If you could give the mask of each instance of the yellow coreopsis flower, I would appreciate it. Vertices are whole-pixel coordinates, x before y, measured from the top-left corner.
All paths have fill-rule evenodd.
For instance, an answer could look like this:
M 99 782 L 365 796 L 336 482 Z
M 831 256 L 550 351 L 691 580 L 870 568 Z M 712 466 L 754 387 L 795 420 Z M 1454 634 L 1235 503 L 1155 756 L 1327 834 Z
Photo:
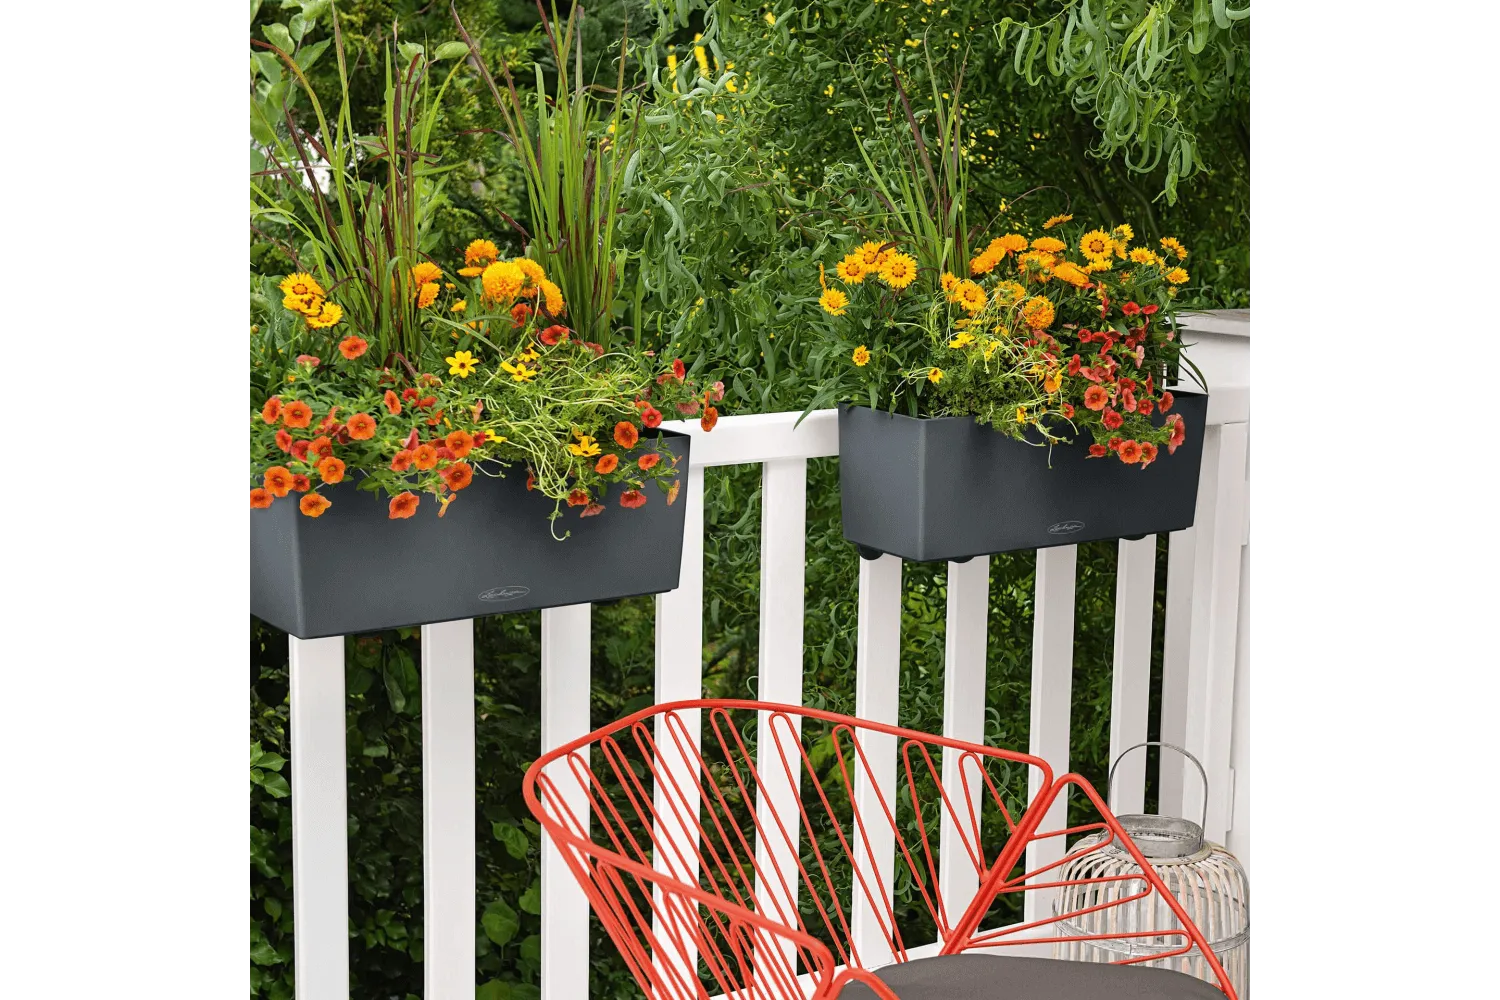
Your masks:
M 927 376 L 927 380 L 934 384 L 940 383 L 945 374 L 942 369 L 934 367 L 930 369 Z
M 845 314 L 849 300 L 847 294 L 838 289 L 828 288 L 823 291 L 819 301 L 824 311 L 834 316 L 840 316 Z
M 525 383 L 539 375 L 539 370 L 530 368 L 523 362 L 514 365 L 509 362 L 503 362 L 501 366 L 502 370 L 510 374 L 513 381 Z
M 1052 216 L 1042 225 L 1045 231 L 1072 220 L 1073 216 L 1070 214 Z
M 470 351 L 457 350 L 454 356 L 449 356 L 444 359 L 450 366 L 450 373 L 465 379 L 477 369 L 479 362 Z
M 450 306 L 450 312 L 464 312 L 467 307 L 466 299 L 459 299 Z
M 948 346 L 955 349 L 962 349 L 976 342 L 974 335 L 966 331 L 957 334 L 953 339 L 949 341 Z
M 316 315 L 307 315 L 304 320 L 307 326 L 314 329 L 330 328 L 338 324 L 342 316 L 342 308 L 337 304 L 324 301 Z
M 879 274 L 880 279 L 889 286 L 898 290 L 903 289 L 910 285 L 915 279 L 917 271 L 917 265 L 915 259 L 905 253 L 895 252 L 890 255 L 881 266 Z
M 1184 245 L 1174 237 L 1166 237 L 1159 240 L 1160 244 L 1164 249 L 1173 253 L 1179 260 L 1183 260 L 1188 256 L 1188 252 Z
M 988 299 L 983 288 L 974 281 L 965 279 L 959 282 L 955 288 L 952 297 L 961 307 L 971 315 L 975 315 L 983 309 Z
M 850 253 L 836 265 L 836 273 L 839 278 L 849 284 L 861 284 L 867 273 L 863 263 L 857 253 Z
M 1113 234 L 1122 242 L 1127 243 L 1134 238 L 1133 228 L 1128 224 L 1123 223 L 1112 230 Z
M 862 367 L 869 363 L 871 355 L 865 344 L 861 344 L 854 349 L 852 356 L 852 360 L 855 366 Z
M 1063 376 L 1061 370 L 1054 370 L 1046 375 L 1043 385 L 1044 389 L 1049 395 L 1057 392 L 1061 385 Z
M 567 446 L 569 451 L 575 456 L 587 458 L 600 454 L 601 448 L 593 438 L 576 429 L 574 431 L 577 442 Z
M 1142 265 L 1152 265 L 1158 262 L 1157 255 L 1150 250 L 1144 247 L 1138 247 L 1129 251 L 1128 257 L 1134 263 Z
M 278 287 L 288 298 L 293 296 L 300 297 L 310 296 L 321 298 L 326 294 L 323 288 L 309 273 L 299 272 L 287 276 L 279 283 Z
M 941 290 L 950 297 L 951 302 L 951 296 L 960 279 L 955 275 L 950 272 L 943 272 L 940 279 Z
M 1092 261 L 1103 259 L 1107 260 L 1114 250 L 1114 241 L 1109 234 L 1101 230 L 1096 229 L 1087 233 L 1080 239 L 1079 250 Z
M 1175 285 L 1180 285 L 1186 283 L 1189 279 L 1189 275 L 1187 271 L 1180 266 L 1174 268 L 1167 272 L 1165 276 L 1167 281 Z

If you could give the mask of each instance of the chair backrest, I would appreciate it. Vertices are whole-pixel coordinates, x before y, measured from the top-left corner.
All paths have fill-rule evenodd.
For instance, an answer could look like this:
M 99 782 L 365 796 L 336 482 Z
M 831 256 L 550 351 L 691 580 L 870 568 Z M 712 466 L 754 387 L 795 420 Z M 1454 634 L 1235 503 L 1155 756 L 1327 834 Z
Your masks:
M 1048 887 L 1047 870 L 1024 872 L 1026 846 L 1045 838 L 1099 831 L 1124 838 L 1105 809 L 1106 822 L 1062 831 L 1039 831 L 1040 820 L 1060 791 L 1083 780 L 1071 775 L 1060 781 L 1040 758 L 800 707 L 738 700 L 696 700 L 654 706 L 545 754 L 527 772 L 522 791 L 530 808 L 562 855 L 637 981 L 651 1000 L 700 1000 L 718 995 L 773 1000 L 829 995 L 849 975 L 875 985 L 866 971 L 922 954 L 1050 940 L 1038 926 L 1019 936 L 983 931 L 980 924 L 1022 925 L 1025 892 Z

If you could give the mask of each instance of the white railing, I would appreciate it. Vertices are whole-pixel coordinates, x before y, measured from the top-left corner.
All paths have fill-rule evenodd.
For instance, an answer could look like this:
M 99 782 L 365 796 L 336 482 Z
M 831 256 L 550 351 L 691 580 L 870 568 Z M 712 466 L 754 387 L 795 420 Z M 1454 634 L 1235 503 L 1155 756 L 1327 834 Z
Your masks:
M 1246 624 L 1249 312 L 1190 316 L 1191 355 L 1205 372 L 1211 391 L 1195 527 L 1169 535 L 1161 739 L 1187 747 L 1202 761 L 1209 775 L 1206 834 L 1248 861 L 1248 658 Z M 667 425 L 694 435 L 679 589 L 656 597 L 655 695 L 658 702 L 702 697 L 704 468 L 711 466 L 762 464 L 759 699 L 801 704 L 807 459 L 838 455 L 836 412 L 776 413 L 722 418 L 712 435 L 702 435 L 694 422 Z M 471 1000 L 475 986 L 475 760 L 472 620 L 423 626 L 421 643 L 424 843 L 424 967 L 426 1000 Z M 348 996 L 348 907 L 343 638 L 290 640 L 295 972 L 299 1000 L 345 1000 Z M 1060 774 L 1069 770 L 1076 545 L 1038 550 L 1029 747 Z M 1147 735 L 1156 538 L 1119 542 L 1110 759 Z M 949 564 L 943 735 L 983 743 L 989 558 Z M 902 560 L 889 556 L 859 563 L 856 716 L 895 724 L 898 710 Z M 545 750 L 590 731 L 590 606 L 580 605 L 542 611 L 542 743 Z M 542 846 L 541 990 L 544 1000 L 577 1000 L 588 996 L 588 905 L 556 851 Z M 1160 811 L 1195 817 L 1205 804 L 1177 761 L 1162 759 Z M 1147 774 L 1142 754 L 1122 765 L 1115 805 L 1118 812 L 1141 811 Z M 977 888 L 974 873 L 943 865 L 943 896 L 959 907 Z M 862 954 L 875 954 L 881 935 L 855 901 L 852 929 Z M 896 749 L 871 740 L 867 748 L 879 761 L 894 786 Z M 1032 847 L 1026 866 L 1036 869 L 1063 847 L 1058 837 Z M 1048 904 L 1030 891 L 1025 919 L 1035 919 Z M 939 858 L 961 856 L 941 847 L 954 834 L 943 827 Z M 890 868 L 894 846 L 872 845 Z

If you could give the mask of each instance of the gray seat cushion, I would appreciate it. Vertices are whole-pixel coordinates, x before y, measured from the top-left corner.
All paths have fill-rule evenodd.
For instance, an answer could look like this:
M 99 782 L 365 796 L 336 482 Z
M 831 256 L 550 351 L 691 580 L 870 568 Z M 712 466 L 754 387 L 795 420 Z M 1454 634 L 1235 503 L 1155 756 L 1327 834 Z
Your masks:
M 969 953 L 920 959 L 879 969 L 875 973 L 903 1000 L 1224 1000 L 1225 994 L 1215 986 L 1181 973 L 1165 969 Z M 857 982 L 846 985 L 838 1000 L 877 1000 L 870 987 Z

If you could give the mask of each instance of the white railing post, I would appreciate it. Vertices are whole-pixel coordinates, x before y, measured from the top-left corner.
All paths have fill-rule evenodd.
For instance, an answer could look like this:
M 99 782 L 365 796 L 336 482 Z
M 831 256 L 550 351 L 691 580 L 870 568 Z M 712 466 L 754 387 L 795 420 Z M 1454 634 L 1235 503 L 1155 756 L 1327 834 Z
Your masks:
M 655 700 L 656 704 L 702 698 L 705 474 L 702 466 L 691 466 L 682 500 L 686 505 L 679 588 L 656 597 L 655 644 Z M 656 782 L 653 805 L 662 825 L 654 833 L 658 843 L 673 845 L 671 850 L 658 850 L 653 859 L 653 869 L 692 886 L 699 884 L 696 819 L 700 810 L 698 762 L 678 750 L 679 735 L 670 730 L 664 716 L 656 716 L 654 734 L 663 771 L 671 776 L 679 793 L 670 795 L 663 782 Z M 656 889 L 652 928 L 659 946 L 652 959 L 667 983 L 696 983 L 697 952 L 683 934 L 684 953 L 678 955 L 673 933 L 663 926 L 664 898 Z M 701 746 L 701 710 L 694 709 L 677 713 L 694 749 Z
M 1112 765 L 1126 749 L 1147 740 L 1151 673 L 1151 645 L 1155 587 L 1156 535 L 1136 540 L 1121 539 L 1118 544 L 1109 761 Z M 1111 807 L 1117 815 L 1144 813 L 1146 765 L 1146 751 L 1134 751 L 1119 765 Z
M 1030 715 L 1030 753 L 1047 761 L 1057 777 L 1069 771 L 1070 749 L 1071 697 L 1077 545 L 1067 545 L 1038 550 L 1035 589 L 1033 656 Z M 1062 858 L 1066 849 L 1061 836 L 1031 843 L 1027 848 L 1026 869 L 1031 872 Z M 1041 889 L 1024 892 L 1024 920 L 1031 921 L 1050 918 L 1056 889 Z M 1046 833 L 1066 828 L 1068 795 L 1060 794 L 1042 820 L 1038 833 Z M 1030 774 L 1030 796 L 1035 797 L 1040 790 L 1040 773 L 1034 770 Z M 1052 872 L 1032 879 L 1036 882 L 1056 880 Z
M 344 641 L 343 636 L 306 640 L 289 637 L 291 798 L 292 802 L 294 958 L 295 989 L 300 1000 L 349 1000 L 348 855 Z
M 768 461 L 763 465 L 762 492 L 758 698 L 762 701 L 798 705 L 802 703 L 807 460 L 802 458 Z M 756 878 L 756 908 L 768 919 L 792 926 L 798 925 L 798 873 L 800 758 L 792 739 L 800 736 L 800 717 L 791 717 L 792 727 L 772 726 L 767 712 L 759 713 L 756 765 L 765 788 L 757 800 L 757 863 L 766 877 Z M 778 942 L 788 968 L 796 968 L 795 950 L 790 942 Z
M 986 698 L 986 665 L 989 598 L 989 556 L 979 556 L 962 563 L 948 562 L 944 684 L 944 737 L 983 745 Z M 980 853 L 980 815 L 985 797 L 982 777 L 974 761 L 963 767 L 961 753 L 944 748 L 941 755 L 942 781 L 953 808 L 961 813 L 955 817 L 945 807 L 940 815 L 939 882 L 947 920 L 952 925 L 964 914 L 978 889 L 980 872 L 970 852 Z M 970 782 L 966 797 L 964 779 Z
M 590 631 L 591 605 L 585 604 L 543 610 L 541 637 L 541 751 L 546 752 L 590 732 Z M 541 864 L 541 1000 L 576 1000 L 589 996 L 589 901 L 575 880 L 562 855 L 550 838 L 543 837 Z M 571 771 L 566 757 L 550 765 L 559 795 L 586 829 L 590 808 L 585 791 Z
M 422 748 L 424 912 L 423 966 L 425 1000 L 472 1000 L 475 991 L 476 837 L 474 634 L 472 618 L 422 626 L 421 632 Z
M 855 757 L 851 765 L 855 771 L 854 795 L 857 810 L 864 818 L 863 827 L 854 829 L 854 864 L 856 873 L 851 892 L 851 940 L 861 965 L 868 969 L 879 968 L 895 960 L 890 943 L 894 922 L 890 899 L 894 886 L 895 834 L 884 818 L 886 808 L 896 812 L 897 738 L 872 731 L 857 734 L 869 764 L 868 772 Z M 902 559 L 884 554 L 878 560 L 859 560 L 859 603 L 858 607 L 855 717 L 896 726 L 899 708 Z

